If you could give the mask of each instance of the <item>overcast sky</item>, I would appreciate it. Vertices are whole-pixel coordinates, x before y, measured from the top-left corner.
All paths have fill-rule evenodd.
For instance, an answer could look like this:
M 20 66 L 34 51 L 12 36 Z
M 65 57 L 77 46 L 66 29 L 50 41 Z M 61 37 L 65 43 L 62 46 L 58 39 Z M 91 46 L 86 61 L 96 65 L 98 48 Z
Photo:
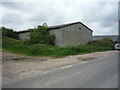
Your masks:
M 118 2 L 79 2 L 76 0 L 61 0 L 63 1 L 57 0 L 42 0 L 38 2 L 2 2 L 2 25 L 0 26 L 6 26 L 6 27 L 14 29 L 16 31 L 24 30 L 30 28 L 32 28 L 37 25 L 42 25 L 43 23 L 47 23 L 49 27 L 50 26 L 64 24 L 69 23 L 76 22 L 80 21 L 93 30 L 93 35 L 114 35 L 118 34 Z

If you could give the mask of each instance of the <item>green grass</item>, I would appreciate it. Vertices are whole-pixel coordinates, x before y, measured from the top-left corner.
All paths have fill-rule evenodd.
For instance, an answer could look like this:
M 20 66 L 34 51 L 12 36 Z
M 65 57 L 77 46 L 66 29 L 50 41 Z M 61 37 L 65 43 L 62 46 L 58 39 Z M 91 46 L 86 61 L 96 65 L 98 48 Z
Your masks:
M 90 44 L 82 46 L 73 46 L 61 47 L 49 45 L 41 44 L 25 45 L 22 41 L 13 39 L 12 38 L 4 37 L 3 40 L 2 45 L 3 49 L 8 51 L 11 52 L 21 54 L 32 56 L 45 56 L 58 57 L 71 55 L 84 54 L 94 52 L 98 52 L 103 51 L 112 50 L 112 47 L 108 46 L 100 46 L 92 44 L 95 42 L 91 42 Z

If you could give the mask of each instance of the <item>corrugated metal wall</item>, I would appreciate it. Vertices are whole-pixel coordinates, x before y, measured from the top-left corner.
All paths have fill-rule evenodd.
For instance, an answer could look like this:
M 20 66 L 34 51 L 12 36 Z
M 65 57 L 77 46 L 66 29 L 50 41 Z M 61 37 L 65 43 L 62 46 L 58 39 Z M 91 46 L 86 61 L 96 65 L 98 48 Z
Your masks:
M 18 35 L 20 40 L 26 40 L 24 39 L 29 38 L 29 32 L 25 32 L 23 33 L 19 33 Z
M 79 23 L 80 24 L 75 24 L 68 26 L 57 29 L 53 29 L 48 32 L 51 34 L 55 34 L 56 38 L 55 43 L 55 45 L 62 46 L 77 45 L 84 45 L 88 43 L 88 42 L 92 40 L 92 32 L 87 28 L 81 24 Z
M 56 38 L 54 42 L 55 44 L 55 45 L 59 46 L 63 46 L 78 45 L 84 45 L 88 43 L 88 42 L 92 40 L 92 31 L 91 31 L 83 25 L 79 23 L 77 24 L 75 24 L 64 27 L 58 29 L 54 29 L 50 30 L 49 31 L 50 34 L 54 34 Z M 29 34 L 29 32 L 25 32 L 23 33 L 19 33 L 19 39 L 21 40 L 25 40 L 25 39 Z

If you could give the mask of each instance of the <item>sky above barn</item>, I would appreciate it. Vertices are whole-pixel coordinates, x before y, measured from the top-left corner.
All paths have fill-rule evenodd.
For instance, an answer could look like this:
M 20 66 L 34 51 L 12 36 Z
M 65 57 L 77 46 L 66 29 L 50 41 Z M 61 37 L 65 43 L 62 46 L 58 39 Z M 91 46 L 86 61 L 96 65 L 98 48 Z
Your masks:
M 32 1 L 34 0 L 19 0 L 15 1 L 9 0 L 4 0 L 3 2 L 2 0 L 1 6 L 2 8 L 0 10 L 2 12 L 1 22 L 1 26 L 3 26 L 14 29 L 16 31 L 27 30 L 25 29 L 33 28 L 38 25 L 42 25 L 43 23 L 47 23 L 48 26 L 52 26 L 57 25 L 71 23 L 80 21 L 81 22 L 93 30 L 93 35 L 117 35 L 118 33 L 118 0 L 110 0 L 102 1 L 98 0 L 98 1 L 93 0 L 91 1 L 89 0 L 89 2 L 85 0 L 84 1 L 78 0 L 36 0 Z

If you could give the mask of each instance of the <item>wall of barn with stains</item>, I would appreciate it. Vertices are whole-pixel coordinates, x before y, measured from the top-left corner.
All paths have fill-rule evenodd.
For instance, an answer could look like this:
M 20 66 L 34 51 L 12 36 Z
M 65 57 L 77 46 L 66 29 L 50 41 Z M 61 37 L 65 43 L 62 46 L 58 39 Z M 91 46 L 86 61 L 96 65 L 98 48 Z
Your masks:
M 92 31 L 83 25 L 79 23 L 78 24 L 68 25 L 70 26 L 63 27 L 56 29 L 49 30 L 50 35 L 51 34 L 54 34 L 56 37 L 55 42 L 54 40 L 55 45 L 60 46 L 64 46 L 79 45 L 84 45 L 88 43 L 90 41 L 92 41 Z

